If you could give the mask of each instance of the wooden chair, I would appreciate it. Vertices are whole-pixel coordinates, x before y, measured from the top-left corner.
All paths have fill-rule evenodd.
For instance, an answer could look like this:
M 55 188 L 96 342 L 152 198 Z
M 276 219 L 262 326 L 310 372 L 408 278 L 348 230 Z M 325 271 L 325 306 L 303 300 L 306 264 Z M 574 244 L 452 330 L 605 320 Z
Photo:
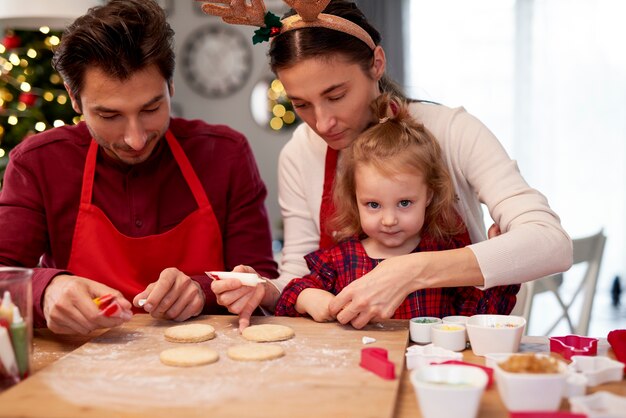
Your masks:
M 553 295 L 561 310 L 560 315 L 555 321 L 546 323 L 546 331 L 542 334 L 532 333 L 539 335 L 550 335 L 562 321 L 566 322 L 570 333 L 581 335 L 587 335 L 592 311 L 594 297 L 606 239 L 602 229 L 599 232 L 591 236 L 573 240 L 573 265 L 586 263 L 584 274 L 573 293 L 564 301 L 565 297 L 560 290 L 564 279 L 564 274 L 560 273 L 541 278 L 530 282 L 524 283 L 518 295 L 518 301 L 512 313 L 523 316 L 527 320 L 526 331 L 527 333 L 530 325 L 531 313 L 535 296 L 540 293 L 549 292 Z M 582 305 L 578 316 L 573 316 L 579 319 L 574 323 L 570 314 L 572 306 L 580 294 L 582 298 Z M 568 284 L 572 279 L 567 275 Z

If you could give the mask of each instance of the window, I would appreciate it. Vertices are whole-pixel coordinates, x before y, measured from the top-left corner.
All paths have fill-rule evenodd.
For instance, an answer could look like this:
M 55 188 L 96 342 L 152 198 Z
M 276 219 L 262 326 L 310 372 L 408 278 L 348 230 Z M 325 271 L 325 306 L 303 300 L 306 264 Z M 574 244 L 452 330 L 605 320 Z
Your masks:
M 626 29 L 622 23 L 626 13 L 626 3 L 620 0 L 473 0 L 409 0 L 408 7 L 406 78 L 408 96 L 436 101 L 451 106 L 461 105 L 479 118 L 495 133 L 512 157 L 517 160 L 522 173 L 528 182 L 547 196 L 551 206 L 559 215 L 565 228 L 573 238 L 590 235 L 603 227 L 608 237 L 598 287 L 599 294 L 607 294 L 613 277 L 626 271 L 626 172 L 626 56 L 623 52 Z

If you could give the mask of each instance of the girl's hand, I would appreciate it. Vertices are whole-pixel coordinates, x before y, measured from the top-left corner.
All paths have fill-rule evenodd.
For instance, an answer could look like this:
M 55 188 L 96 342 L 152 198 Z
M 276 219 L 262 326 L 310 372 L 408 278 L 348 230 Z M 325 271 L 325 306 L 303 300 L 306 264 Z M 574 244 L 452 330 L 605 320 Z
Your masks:
M 300 293 L 297 300 L 295 308 L 298 313 L 310 315 L 316 322 L 330 322 L 335 320 L 335 317 L 330 313 L 329 304 L 335 297 L 333 294 L 325 290 L 313 288 L 307 288 Z

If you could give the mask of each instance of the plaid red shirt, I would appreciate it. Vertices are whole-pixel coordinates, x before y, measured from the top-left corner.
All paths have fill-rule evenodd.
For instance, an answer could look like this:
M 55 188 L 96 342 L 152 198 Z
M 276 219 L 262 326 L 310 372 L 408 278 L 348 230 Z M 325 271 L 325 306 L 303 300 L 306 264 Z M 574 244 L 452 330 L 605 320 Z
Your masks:
M 316 288 L 325 290 L 336 295 L 346 286 L 375 268 L 383 260 L 370 258 L 359 240 L 354 238 L 341 242 L 329 248 L 317 250 L 304 257 L 311 273 L 302 278 L 294 279 L 285 287 L 276 307 L 275 316 L 302 316 L 294 308 L 300 292 L 307 288 Z M 493 287 L 484 291 L 473 287 L 456 287 L 423 289 L 410 293 L 392 316 L 396 319 L 408 319 L 419 316 L 429 316 L 442 317 L 452 315 L 499 314 L 509 314 L 515 305 L 519 285 Z M 446 250 L 464 247 L 470 243 L 468 232 L 464 231 L 444 243 L 435 241 L 430 235 L 425 234 L 414 252 Z

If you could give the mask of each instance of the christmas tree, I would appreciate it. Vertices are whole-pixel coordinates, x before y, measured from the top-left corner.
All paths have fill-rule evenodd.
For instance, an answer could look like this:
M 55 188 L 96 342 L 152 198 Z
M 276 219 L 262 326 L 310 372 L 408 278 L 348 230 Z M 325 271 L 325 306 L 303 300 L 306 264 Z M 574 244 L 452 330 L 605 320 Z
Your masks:
M 68 96 L 63 86 L 63 80 L 50 64 L 54 47 L 59 43 L 61 34 L 43 27 L 38 31 L 16 30 L 7 30 L 0 44 L 0 179 L 8 160 L 8 152 L 28 136 L 54 127 L 78 122 L 81 118 L 73 110 Z

